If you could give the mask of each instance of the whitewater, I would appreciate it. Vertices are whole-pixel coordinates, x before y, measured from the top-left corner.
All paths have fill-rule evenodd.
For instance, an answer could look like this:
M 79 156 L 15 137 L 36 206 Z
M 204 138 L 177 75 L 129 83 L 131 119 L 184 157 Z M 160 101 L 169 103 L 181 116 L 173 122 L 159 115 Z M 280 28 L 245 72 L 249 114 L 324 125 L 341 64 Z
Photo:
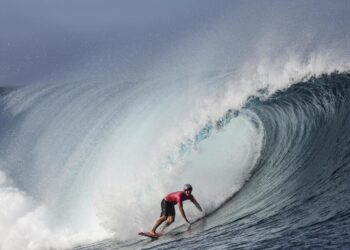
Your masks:
M 296 25 L 293 18 L 303 16 L 298 5 L 291 4 L 291 15 L 278 3 L 281 13 L 270 19 L 259 15 L 239 26 L 237 23 L 262 7 L 258 6 L 252 10 L 243 4 L 240 8 L 190 32 L 185 32 L 168 47 L 159 46 L 160 53 L 143 67 L 112 74 L 109 70 L 111 61 L 95 60 L 113 52 L 109 50 L 97 52 L 83 62 L 80 68 L 71 68 L 52 78 L 21 87 L 4 87 L 0 89 L 0 249 L 260 249 L 301 248 L 350 248 L 350 242 L 350 112 L 350 74 L 349 19 L 343 20 L 323 16 L 310 8 L 310 19 L 304 18 L 301 26 Z M 163 237 L 153 241 L 136 235 L 140 231 L 149 230 L 160 213 L 160 202 L 166 194 L 182 188 L 184 183 L 192 183 L 193 193 L 205 212 L 200 214 L 189 201 L 184 205 L 187 216 L 192 223 L 190 231 L 185 227 L 178 210 L 175 222 Z M 332 9 L 327 2 L 322 4 L 332 13 L 346 13 L 348 6 Z M 263 11 L 274 12 L 269 7 L 264 6 Z M 101 71 L 91 76 L 96 67 Z

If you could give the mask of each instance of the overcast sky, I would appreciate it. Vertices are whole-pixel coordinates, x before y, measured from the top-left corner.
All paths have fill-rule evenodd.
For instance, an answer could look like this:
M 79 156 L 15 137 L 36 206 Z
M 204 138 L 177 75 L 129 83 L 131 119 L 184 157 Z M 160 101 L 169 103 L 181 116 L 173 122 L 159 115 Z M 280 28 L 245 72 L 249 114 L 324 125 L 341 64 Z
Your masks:
M 213 44 L 217 35 L 212 25 L 224 17 L 231 16 L 231 20 L 224 25 L 232 28 L 232 36 L 236 39 L 226 43 L 238 42 L 249 44 L 250 37 L 258 36 L 257 32 L 262 32 L 258 25 L 263 25 L 266 19 L 270 20 L 267 25 L 271 26 L 274 16 L 287 16 L 284 20 L 289 26 L 287 31 L 294 31 L 305 22 L 320 27 L 333 23 L 325 32 L 342 33 L 348 28 L 349 20 L 349 1 L 321 1 L 295 1 L 272 1 L 190 0 L 180 0 L 172 1 L 162 0 L 92 1 L 84 0 L 58 1 L 30 0 L 26 1 L 10 0 L 6 1 L 0 0 L 0 86 L 26 85 L 59 78 L 74 79 L 75 72 L 82 71 L 91 72 L 91 68 L 100 68 L 95 71 L 113 72 L 117 71 L 121 72 L 142 70 L 142 66 L 149 64 L 167 51 L 177 46 L 181 40 L 199 32 L 207 31 Z M 222 49 L 221 54 L 225 54 L 227 50 Z M 215 48 L 218 54 L 221 49 Z M 340 40 L 345 38 L 340 35 Z M 295 21 L 295 26 L 291 25 Z
M 0 85 L 23 85 L 35 82 L 48 75 L 59 73 L 63 74 L 84 61 L 89 59 L 92 54 L 110 50 L 113 55 L 119 57 L 121 66 L 126 67 L 131 66 L 125 61 L 132 60 L 130 53 L 141 53 L 136 50 L 144 49 L 149 50 L 142 53 L 156 53 L 155 48 L 173 37 L 177 36 L 177 32 L 185 32 L 225 10 L 213 1 L 140 1 L 131 0 L 125 1 L 88 1 L 84 0 L 66 1 L 23 1 L 12 0 L 0 2 Z

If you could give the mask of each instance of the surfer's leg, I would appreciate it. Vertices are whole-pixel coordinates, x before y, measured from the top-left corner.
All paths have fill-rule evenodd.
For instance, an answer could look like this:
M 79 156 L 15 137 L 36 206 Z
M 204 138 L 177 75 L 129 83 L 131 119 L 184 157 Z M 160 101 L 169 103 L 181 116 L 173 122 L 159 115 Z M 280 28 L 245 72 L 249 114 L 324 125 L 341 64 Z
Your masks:
M 167 202 L 163 199 L 161 202 L 161 213 L 159 218 L 155 223 L 155 224 L 151 230 L 150 233 L 154 235 L 156 235 L 156 231 L 159 226 L 167 219 L 168 215 L 167 216 L 168 212 Z
M 164 223 L 161 229 L 161 231 L 162 231 L 166 230 L 164 229 L 171 225 L 174 221 L 175 217 L 174 219 L 174 216 L 168 216 L 166 220 L 166 223 Z
M 165 225 L 168 226 L 173 223 L 175 219 L 174 216 L 168 216 L 166 221 Z
M 167 220 L 167 217 L 166 216 L 162 216 L 156 221 L 154 226 L 150 232 L 151 234 L 156 235 L 156 231 L 157 229 L 163 222 Z

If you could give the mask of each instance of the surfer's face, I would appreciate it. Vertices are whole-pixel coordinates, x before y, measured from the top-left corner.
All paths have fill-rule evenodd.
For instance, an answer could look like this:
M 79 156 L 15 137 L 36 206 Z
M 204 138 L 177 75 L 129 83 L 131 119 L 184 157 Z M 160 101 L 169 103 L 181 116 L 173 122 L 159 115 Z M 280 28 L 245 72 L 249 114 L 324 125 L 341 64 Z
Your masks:
M 184 191 L 187 197 L 188 196 L 191 194 L 192 190 L 186 190 Z

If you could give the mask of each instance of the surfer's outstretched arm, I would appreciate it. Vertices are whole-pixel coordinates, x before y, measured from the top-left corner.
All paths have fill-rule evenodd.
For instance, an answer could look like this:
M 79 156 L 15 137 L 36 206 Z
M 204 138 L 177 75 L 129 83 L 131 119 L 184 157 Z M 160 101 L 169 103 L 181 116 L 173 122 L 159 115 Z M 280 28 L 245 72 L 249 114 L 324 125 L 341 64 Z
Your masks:
M 200 205 L 192 195 L 192 199 L 191 200 L 196 207 L 200 212 L 203 212 L 203 210 Z
M 190 224 L 190 223 L 187 218 L 184 211 L 182 203 L 180 203 L 178 204 L 179 210 L 183 218 L 186 222 L 186 223 Z

